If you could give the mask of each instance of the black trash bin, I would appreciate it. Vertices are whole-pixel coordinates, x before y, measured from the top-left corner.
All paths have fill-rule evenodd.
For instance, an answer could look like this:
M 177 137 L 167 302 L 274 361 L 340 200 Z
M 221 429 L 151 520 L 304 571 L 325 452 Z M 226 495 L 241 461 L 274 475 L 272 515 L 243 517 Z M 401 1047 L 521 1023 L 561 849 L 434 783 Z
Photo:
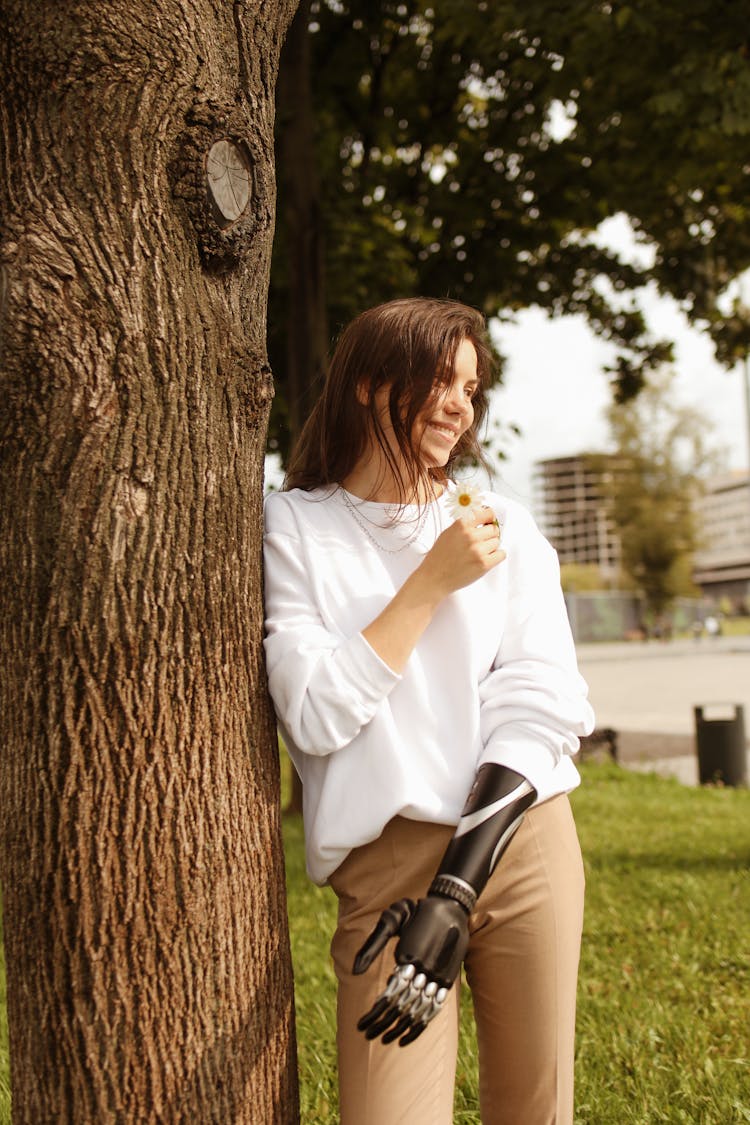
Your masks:
M 729 786 L 744 786 L 747 781 L 747 751 L 744 720 L 744 711 L 742 705 L 714 705 L 710 707 L 711 711 L 720 709 L 725 713 L 733 710 L 734 714 L 728 718 L 709 718 L 704 713 L 709 705 L 694 707 L 696 739 L 700 784 L 719 782 Z

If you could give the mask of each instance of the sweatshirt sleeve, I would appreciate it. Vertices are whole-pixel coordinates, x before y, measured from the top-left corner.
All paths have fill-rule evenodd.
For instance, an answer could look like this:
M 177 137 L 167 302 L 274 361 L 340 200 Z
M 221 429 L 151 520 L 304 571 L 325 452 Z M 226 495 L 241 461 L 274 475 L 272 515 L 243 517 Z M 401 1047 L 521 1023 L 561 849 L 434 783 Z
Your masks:
M 480 685 L 480 708 L 483 751 L 481 761 L 506 765 L 527 778 L 536 789 L 541 802 L 554 791 L 553 770 L 565 755 L 574 755 L 580 746 L 579 737 L 592 731 L 595 717 L 587 698 L 588 687 L 578 671 L 576 656 L 560 582 L 557 555 L 526 511 L 518 508 L 505 526 L 510 533 L 504 544 L 507 551 L 508 585 L 507 617 L 501 642 L 491 670 Z
M 265 650 L 269 689 L 280 722 L 296 748 L 309 754 L 325 756 L 348 745 L 375 714 L 377 708 L 401 677 L 382 661 L 359 631 L 347 637 L 326 627 L 316 602 L 313 579 L 293 516 L 279 495 L 273 509 L 266 501 L 264 549 L 266 624 Z

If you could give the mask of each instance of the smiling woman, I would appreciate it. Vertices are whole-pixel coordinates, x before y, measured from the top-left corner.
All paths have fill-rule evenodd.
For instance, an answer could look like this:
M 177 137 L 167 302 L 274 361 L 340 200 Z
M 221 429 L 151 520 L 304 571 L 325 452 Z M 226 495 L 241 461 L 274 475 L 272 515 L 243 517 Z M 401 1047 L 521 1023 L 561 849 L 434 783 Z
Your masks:
M 457 489 L 451 478 L 456 461 L 469 451 L 479 455 L 476 434 L 486 406 L 490 359 L 482 315 L 456 302 L 412 298 L 366 310 L 343 332 L 332 358 L 327 381 L 292 457 L 285 491 L 268 496 L 265 509 L 266 649 L 269 686 L 285 742 L 303 783 L 307 866 L 313 881 L 331 884 L 340 902 L 332 950 L 338 985 L 338 1066 L 342 1125 L 377 1125 L 409 1119 L 411 1125 L 448 1125 L 452 1121 L 458 996 L 454 985 L 463 962 L 474 997 L 480 1055 L 482 1120 L 487 1125 L 543 1120 L 572 1123 L 573 1029 L 582 907 L 582 861 L 566 795 L 579 781 L 572 757 L 593 720 L 575 660 L 554 553 L 524 509 L 500 497 Z M 408 1045 L 408 1054 L 373 1042 Z M 395 959 L 384 947 L 396 936 Z M 507 866 L 499 861 L 509 847 L 513 857 Z

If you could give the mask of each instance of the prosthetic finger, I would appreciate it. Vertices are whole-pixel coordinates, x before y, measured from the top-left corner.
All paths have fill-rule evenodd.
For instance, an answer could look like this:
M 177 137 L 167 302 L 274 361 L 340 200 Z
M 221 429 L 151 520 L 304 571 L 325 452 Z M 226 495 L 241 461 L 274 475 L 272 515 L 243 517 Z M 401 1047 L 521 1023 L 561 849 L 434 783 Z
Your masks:
M 426 1023 L 420 1023 L 413 1026 L 409 1032 L 400 1039 L 399 1044 L 400 1047 L 404 1047 L 415 1040 L 424 1030 L 426 1026 Z
M 383 1042 L 386 1043 L 400 1036 L 411 1024 L 416 1007 L 419 1003 L 422 991 L 428 978 L 422 973 L 415 974 L 411 973 L 409 977 L 407 988 L 402 992 L 394 1006 L 395 1014 L 399 1021 L 383 1035 Z M 382 1026 L 377 1030 L 373 1030 L 373 1038 L 386 1028 Z M 404 966 L 402 972 L 402 976 L 406 977 L 406 972 L 411 966 Z
M 400 1038 L 408 1042 L 413 1041 L 440 1010 L 448 993 L 448 989 L 431 980 L 422 972 L 417 972 L 413 963 L 397 967 L 391 975 L 385 990 L 373 1007 L 358 1023 L 358 1028 L 365 1031 L 367 1039 L 374 1039 L 381 1035 L 385 1044 Z
M 437 1015 L 447 996 L 448 989 L 440 988 L 435 981 L 428 981 L 424 978 L 426 982 L 398 1024 L 383 1035 L 383 1043 L 387 1044 L 399 1038 L 399 1046 L 405 1046 L 419 1036 L 431 1020 Z
M 415 905 L 411 899 L 400 899 L 385 910 L 371 933 L 356 955 L 353 966 L 353 974 L 358 975 L 366 971 L 391 938 L 401 931 L 404 925 L 414 913 Z
M 415 966 L 398 966 L 391 974 L 384 990 L 368 1012 L 358 1022 L 358 1029 L 367 1032 L 370 1039 L 379 1032 L 370 1033 L 375 1023 L 382 1024 L 383 1028 L 388 1026 L 401 1010 L 401 1000 L 404 993 L 408 990 L 409 984 L 416 971 Z M 391 1012 L 395 1013 L 392 1017 L 388 1018 Z

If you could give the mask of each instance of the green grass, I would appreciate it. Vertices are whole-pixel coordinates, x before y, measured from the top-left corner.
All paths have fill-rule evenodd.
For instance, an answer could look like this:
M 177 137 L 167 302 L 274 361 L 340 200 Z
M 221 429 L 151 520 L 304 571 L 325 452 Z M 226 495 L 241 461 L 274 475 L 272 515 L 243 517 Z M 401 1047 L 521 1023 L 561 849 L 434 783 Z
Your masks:
M 722 621 L 722 634 L 726 636 L 745 636 L 750 635 L 750 617 L 739 617 L 733 618 L 725 617 Z
M 587 767 L 583 785 L 573 798 L 587 869 L 587 911 L 580 977 L 577 1080 L 577 1121 L 586 1125 L 602 1122 L 623 1125 L 654 1125 L 659 1122 L 722 1125 L 750 1120 L 750 792 L 725 789 L 693 789 L 649 775 L 640 776 L 612 767 Z
M 580 980 L 577 1063 L 576 1125 L 656 1125 L 663 1122 L 690 1125 L 732 1125 L 750 1121 L 750 791 L 687 788 L 673 782 L 593 763 L 584 765 L 584 785 L 572 796 L 587 868 L 587 907 Z M 284 825 L 296 995 L 303 1125 L 335 1125 L 337 1116 L 334 1033 L 335 986 L 328 948 L 337 913 L 333 893 L 311 885 L 305 876 L 301 822 L 289 817 Z M 466 993 L 457 1084 L 455 1125 L 479 1125 L 476 1107 L 476 1054 Z M 0 1044 L 0 1125 L 9 1123 L 7 1083 L 7 1036 L 3 1019 Z

